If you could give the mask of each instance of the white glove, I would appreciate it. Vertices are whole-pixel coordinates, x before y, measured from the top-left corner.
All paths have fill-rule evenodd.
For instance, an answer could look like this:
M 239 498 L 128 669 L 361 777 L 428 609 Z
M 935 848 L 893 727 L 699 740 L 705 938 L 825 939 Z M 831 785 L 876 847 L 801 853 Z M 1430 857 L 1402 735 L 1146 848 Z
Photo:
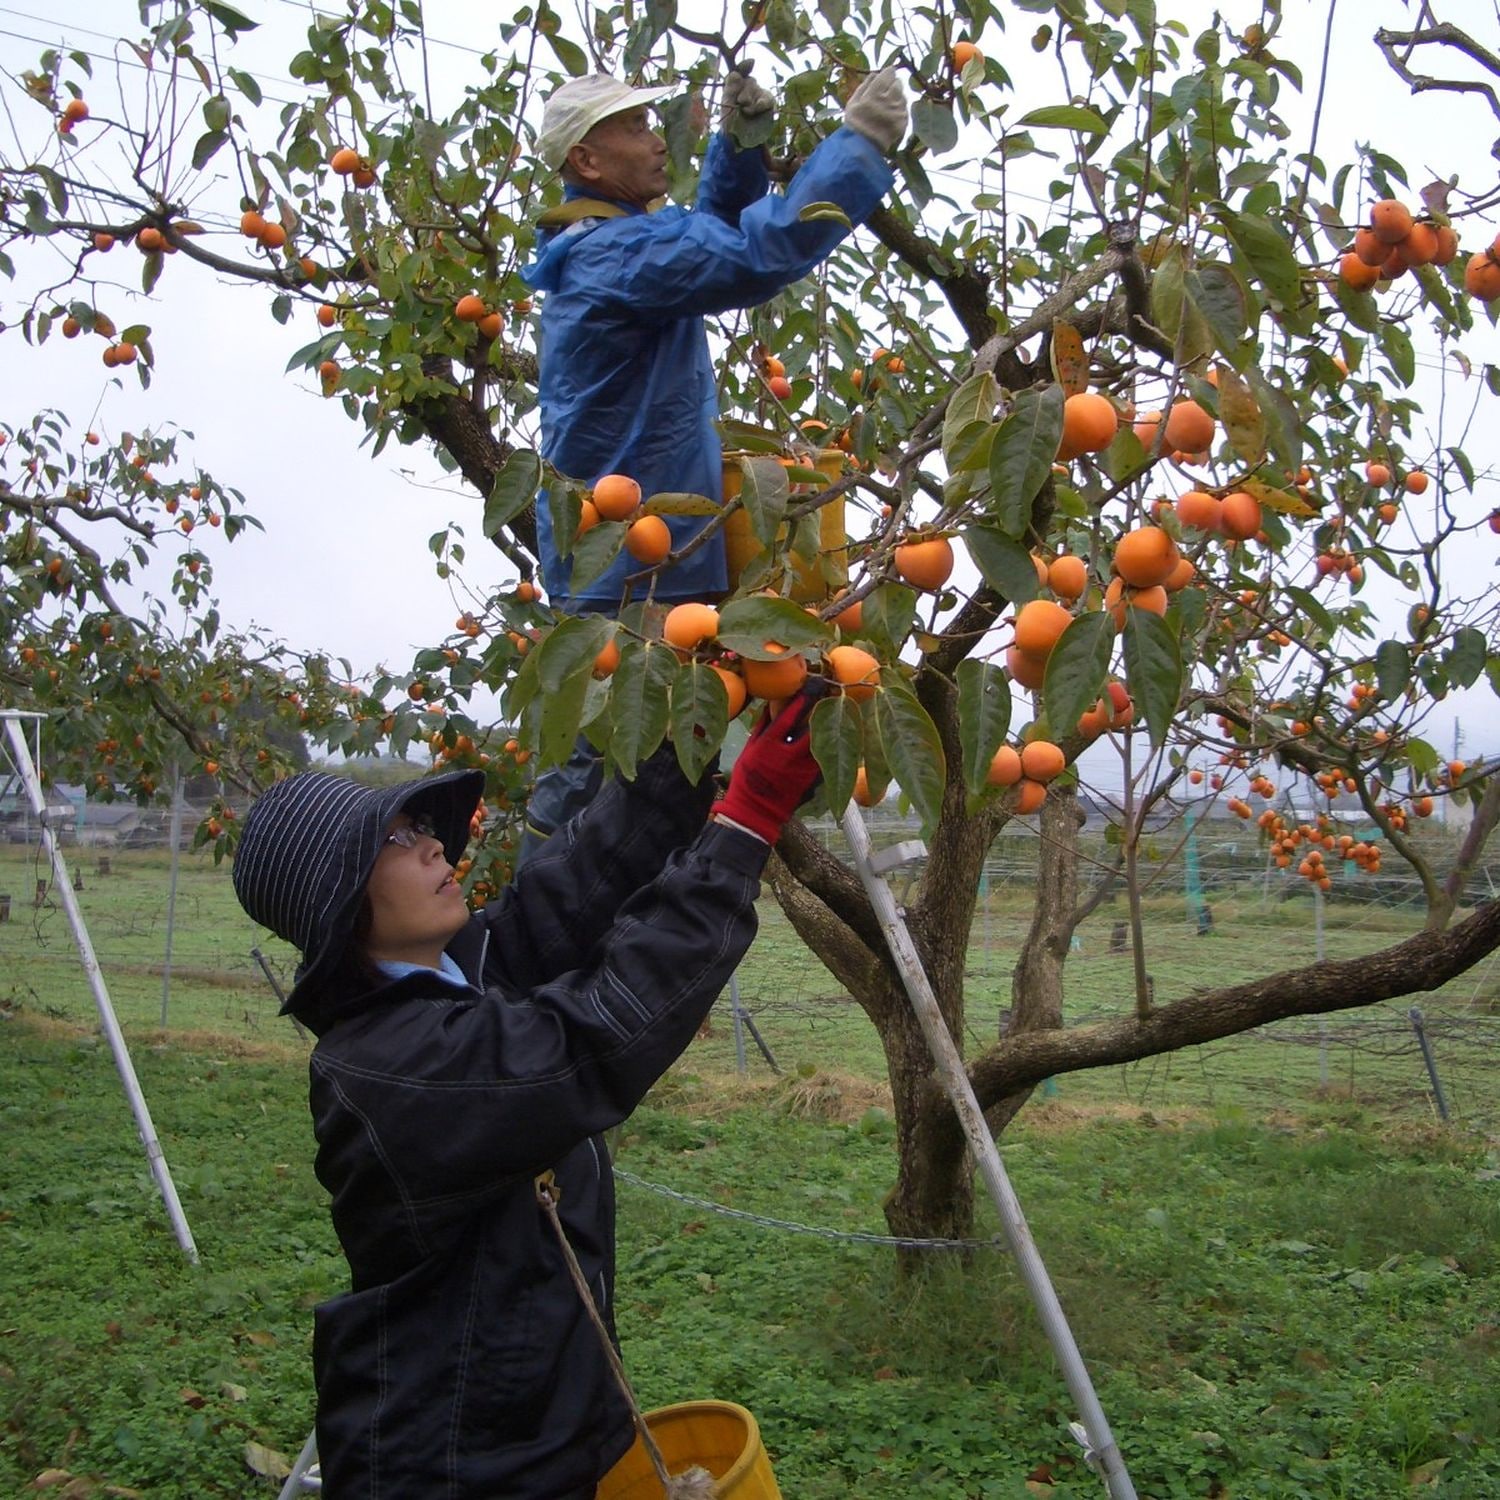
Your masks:
M 893 151 L 905 135 L 909 119 L 909 110 L 901 80 L 895 69 L 887 67 L 865 79 L 850 98 L 845 108 L 844 123 L 871 141 L 883 152 L 888 154 Z
M 721 127 L 728 129 L 736 119 L 754 120 L 775 108 L 775 99 L 772 93 L 753 80 L 747 73 L 736 70 L 728 75 L 724 86 L 720 114 Z

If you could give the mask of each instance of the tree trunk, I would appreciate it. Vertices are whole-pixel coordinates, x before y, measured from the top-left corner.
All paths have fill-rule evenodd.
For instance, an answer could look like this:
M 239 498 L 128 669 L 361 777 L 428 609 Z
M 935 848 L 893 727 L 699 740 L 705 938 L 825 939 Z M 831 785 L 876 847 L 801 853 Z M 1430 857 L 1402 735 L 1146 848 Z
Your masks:
M 880 1035 L 889 1073 L 897 1135 L 897 1177 L 883 1207 L 891 1234 L 916 1238 L 967 1238 L 973 1234 L 973 1176 L 962 1132 L 939 1082 L 922 1031 L 863 889 L 850 870 L 816 844 L 798 825 L 790 826 L 767 875 L 780 904 L 801 937 L 864 1009 Z M 961 781 L 951 779 L 914 898 L 904 915 L 941 1013 L 961 1053 L 963 1048 L 968 941 L 984 858 L 1004 815 L 994 810 L 968 815 Z M 951 692 L 943 685 L 927 705 L 944 738 L 950 766 L 960 765 Z
M 846 924 L 815 891 L 821 854 L 802 829 L 788 830 L 766 873 L 774 894 L 797 933 L 864 1010 L 880 1036 L 888 1068 L 897 1136 L 898 1175 L 883 1208 L 892 1234 L 917 1237 L 966 1237 L 972 1230 L 972 1186 L 962 1136 L 948 1102 L 934 1076 L 932 1060 L 911 1005 L 861 888 L 857 896 L 871 922 L 863 933 Z M 833 899 L 846 895 L 837 875 L 824 870 L 823 891 Z M 938 996 L 948 1015 L 954 999 Z M 959 973 L 958 1004 L 961 1011 L 962 977 Z
M 915 1238 L 966 1238 L 973 1234 L 974 1191 L 972 1166 L 954 1111 L 935 1074 L 933 1062 L 917 1020 L 903 992 L 894 1020 L 881 1035 L 891 1083 L 897 1142 L 897 1177 L 883 1205 L 890 1234 Z M 921 1263 L 923 1251 L 901 1256 L 902 1269 L 909 1270 Z
M 1465 886 L 1476 868 L 1490 837 L 1500 820 L 1500 776 L 1491 775 L 1482 795 L 1474 809 L 1473 818 L 1461 849 L 1441 887 L 1437 899 L 1430 904 L 1426 925 L 1429 931 L 1440 931 L 1448 926 L 1458 907 Z
M 1062 1027 L 1064 994 L 1063 973 L 1077 919 L 1078 832 L 1084 820 L 1077 806 L 1076 785 L 1071 782 L 1051 789 L 1041 813 L 1037 879 L 1032 923 L 1012 976 L 1012 1009 L 1004 1030 L 1005 1037 Z M 1002 1096 L 985 1108 L 985 1117 L 996 1140 L 1023 1107 L 1035 1087 L 1030 1084 Z

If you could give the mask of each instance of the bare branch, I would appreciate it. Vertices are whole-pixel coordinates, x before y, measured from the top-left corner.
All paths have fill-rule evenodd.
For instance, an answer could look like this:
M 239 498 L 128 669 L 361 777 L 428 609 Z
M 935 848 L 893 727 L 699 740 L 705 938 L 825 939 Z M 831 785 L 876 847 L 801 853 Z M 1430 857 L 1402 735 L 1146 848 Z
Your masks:
M 1493 113 L 1500 119 L 1500 97 L 1493 86 L 1478 80 L 1443 79 L 1413 72 L 1406 60 L 1416 46 L 1437 45 L 1451 48 L 1469 57 L 1492 74 L 1500 78 L 1500 57 L 1484 48 L 1465 32 L 1450 23 L 1439 23 L 1427 28 L 1403 32 L 1379 29 L 1373 38 L 1394 72 L 1410 85 L 1412 93 L 1431 91 L 1470 92 L 1484 94 Z M 1405 57 L 1397 57 L 1397 49 L 1405 49 Z
M 16 493 L 8 484 L 0 480 L 0 504 L 29 513 L 45 524 L 55 511 L 66 510 L 87 521 L 112 520 L 146 539 L 153 539 L 159 534 L 157 529 L 119 506 L 93 503 L 86 498 L 69 496 L 52 496 L 29 498 Z

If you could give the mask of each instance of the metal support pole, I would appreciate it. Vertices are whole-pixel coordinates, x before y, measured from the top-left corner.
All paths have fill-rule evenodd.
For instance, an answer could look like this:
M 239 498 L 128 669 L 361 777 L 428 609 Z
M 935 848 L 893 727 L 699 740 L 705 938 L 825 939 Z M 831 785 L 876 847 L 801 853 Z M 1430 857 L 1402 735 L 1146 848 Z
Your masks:
M 1083 1421 L 1069 1425 L 1074 1436 L 1083 1446 L 1086 1462 L 1103 1476 L 1112 1500 L 1135 1500 L 1135 1490 L 1069 1326 L 1002 1163 L 998 1151 L 894 897 L 882 874 L 892 861 L 908 857 L 905 844 L 882 854 L 879 869 L 873 864 L 869 836 L 859 809 L 852 802 L 841 819 L 858 871 L 875 912 L 972 1155 L 998 1211 L 1004 1234 Z
M 748 1011 L 742 1010 L 741 1014 L 744 1025 L 749 1032 L 764 1060 L 773 1073 L 780 1075 L 782 1071 L 774 1055 L 759 1030 L 753 1018 Z
M 730 1000 L 735 1029 L 737 1064 L 738 1073 L 743 1076 L 746 1071 L 746 1058 L 743 1039 L 743 1031 L 748 1030 L 765 1062 L 775 1074 L 781 1075 L 781 1068 L 750 1014 L 740 1003 L 737 972 L 730 978 Z
M 733 1026 L 737 1074 L 743 1078 L 747 1072 L 747 1063 L 741 1007 L 739 1001 L 737 971 L 731 974 L 729 982 L 729 995 Z
M 1321 886 L 1314 884 L 1313 893 L 1315 912 L 1315 954 L 1317 963 L 1324 962 L 1326 947 L 1325 943 L 1324 898 Z M 1327 1017 L 1319 1017 L 1319 1068 L 1320 1088 L 1326 1091 L 1329 1086 L 1329 1046 Z
M 285 1006 L 286 996 L 259 947 L 252 946 L 250 952 L 277 998 L 279 1006 Z M 295 1015 L 289 1013 L 288 1018 L 292 1023 L 298 1034 L 304 1040 L 310 1040 L 310 1034 Z
M 1425 1063 L 1439 1116 L 1445 1123 L 1451 1118 L 1435 1063 L 1435 1058 L 1426 1032 L 1423 1012 L 1417 1007 L 1410 1007 L 1408 1014 Z
M 54 874 L 54 886 L 65 908 L 105 1034 L 134 1117 L 139 1136 L 178 1243 L 190 1262 L 197 1265 L 199 1257 L 160 1145 L 109 996 L 61 851 L 50 825 L 40 779 L 17 718 L 6 715 L 5 729 L 11 752 L 40 825 L 42 841 L 49 854 Z
M 167 1029 L 175 922 L 175 910 L 180 860 L 180 841 L 182 817 L 181 778 L 177 767 L 174 763 L 172 802 L 169 830 L 170 850 L 170 869 L 160 1023 L 162 1030 Z

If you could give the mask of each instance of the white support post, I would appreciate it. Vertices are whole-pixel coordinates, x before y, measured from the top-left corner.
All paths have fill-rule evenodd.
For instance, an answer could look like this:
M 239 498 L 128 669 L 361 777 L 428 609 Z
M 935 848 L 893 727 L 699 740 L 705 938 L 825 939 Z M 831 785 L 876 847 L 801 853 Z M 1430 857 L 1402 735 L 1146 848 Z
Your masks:
M 169 1005 L 175 924 L 175 912 L 180 861 L 180 842 L 182 819 L 181 775 L 178 766 L 173 764 L 173 785 L 169 832 L 170 852 L 170 868 L 160 1021 L 161 1029 L 166 1030 L 168 1025 Z
M 12 711 L 1 714 L 14 765 L 27 791 L 29 803 L 38 820 L 42 841 L 48 852 L 53 873 L 53 888 L 61 897 L 98 1010 L 101 1023 L 135 1119 L 137 1131 L 178 1242 L 190 1263 L 197 1264 L 199 1259 L 194 1239 L 187 1223 L 109 996 L 58 842 L 50 826 L 40 778 L 20 722 L 21 714 Z
M 894 896 L 883 872 L 912 855 L 906 843 L 873 858 L 867 829 L 857 805 L 850 803 L 841 821 L 858 870 L 972 1155 L 998 1211 L 1005 1237 L 1083 1421 L 1071 1424 L 1073 1435 L 1083 1446 L 1086 1462 L 1103 1476 L 1111 1500 L 1137 1500 L 1135 1490 L 1061 1306 L 1002 1163 L 993 1138 Z

